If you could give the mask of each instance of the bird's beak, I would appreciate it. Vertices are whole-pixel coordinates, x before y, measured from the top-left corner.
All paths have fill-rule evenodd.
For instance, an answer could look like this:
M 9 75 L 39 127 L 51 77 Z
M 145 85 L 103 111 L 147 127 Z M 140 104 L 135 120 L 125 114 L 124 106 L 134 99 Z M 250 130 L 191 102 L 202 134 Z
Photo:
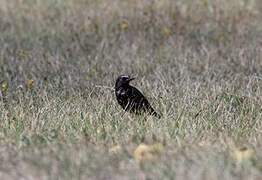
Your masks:
M 136 78 L 129 78 L 128 82 L 129 80 L 129 82 L 135 79 Z

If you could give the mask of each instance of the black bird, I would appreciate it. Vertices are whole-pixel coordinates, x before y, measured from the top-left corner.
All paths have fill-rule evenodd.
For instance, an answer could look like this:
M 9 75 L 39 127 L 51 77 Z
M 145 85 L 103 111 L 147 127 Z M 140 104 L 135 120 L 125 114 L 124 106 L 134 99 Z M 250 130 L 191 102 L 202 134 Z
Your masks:
M 153 115 L 159 118 L 161 117 L 151 106 L 148 101 L 142 93 L 136 88 L 130 85 L 129 82 L 135 79 L 136 78 L 131 78 L 130 76 L 126 75 L 121 75 L 117 78 L 115 86 L 115 91 L 116 97 L 118 102 L 125 111 L 134 112 L 132 113 L 140 114 L 143 112 L 150 113 L 148 114 Z

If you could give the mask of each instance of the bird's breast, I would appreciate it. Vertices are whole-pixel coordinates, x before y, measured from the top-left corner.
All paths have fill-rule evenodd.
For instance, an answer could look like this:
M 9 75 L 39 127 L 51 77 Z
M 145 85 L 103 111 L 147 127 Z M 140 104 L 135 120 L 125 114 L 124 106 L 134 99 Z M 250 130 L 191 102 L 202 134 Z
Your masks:
M 125 90 L 121 88 L 119 89 L 117 89 L 116 92 L 117 101 L 122 105 L 125 105 L 127 102 L 127 97 L 126 90 Z
M 123 89 L 119 89 L 116 91 L 116 95 L 119 97 L 125 97 L 126 95 L 126 91 Z

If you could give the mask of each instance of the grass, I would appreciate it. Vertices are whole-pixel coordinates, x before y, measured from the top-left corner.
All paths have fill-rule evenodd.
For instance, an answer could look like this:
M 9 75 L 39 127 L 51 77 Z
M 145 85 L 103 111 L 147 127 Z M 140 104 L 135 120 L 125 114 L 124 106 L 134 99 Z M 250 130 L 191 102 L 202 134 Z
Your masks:
M 4 0 L 0 2 L 0 127 L 0 179 L 260 179 L 262 175 L 262 157 L 261 153 L 262 129 L 261 117 L 262 57 L 261 47 L 262 37 L 262 3 L 258 0 L 240 0 L 224 1 L 198 0 L 126 1 L 114 0 L 110 1 L 56 0 L 39 1 L 35 0 L 9 1 Z M 130 74 L 138 78 L 132 83 L 147 96 L 155 109 L 164 115 L 160 120 L 145 115 L 139 116 L 125 113 L 116 102 L 113 89 L 116 77 L 121 74 Z

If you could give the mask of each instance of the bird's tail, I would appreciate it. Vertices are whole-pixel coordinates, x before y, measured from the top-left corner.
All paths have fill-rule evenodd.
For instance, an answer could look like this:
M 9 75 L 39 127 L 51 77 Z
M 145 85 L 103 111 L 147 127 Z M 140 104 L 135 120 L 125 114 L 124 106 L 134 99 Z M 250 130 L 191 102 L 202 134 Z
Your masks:
M 152 115 L 153 115 L 159 119 L 161 118 L 161 115 L 154 111 L 153 110 Z

